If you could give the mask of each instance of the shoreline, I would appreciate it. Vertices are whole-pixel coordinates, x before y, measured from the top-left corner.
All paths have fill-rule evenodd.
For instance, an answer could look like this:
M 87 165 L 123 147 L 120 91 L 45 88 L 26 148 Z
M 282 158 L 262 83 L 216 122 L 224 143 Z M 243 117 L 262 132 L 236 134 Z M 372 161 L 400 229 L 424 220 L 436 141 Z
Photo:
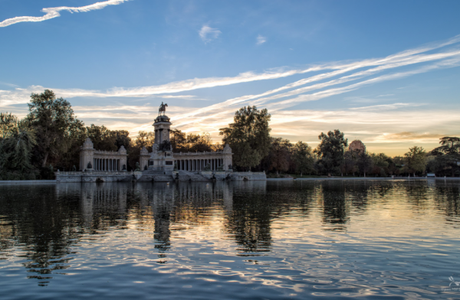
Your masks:
M 388 177 L 318 177 L 316 178 L 267 178 L 263 181 L 328 181 L 332 180 L 355 181 L 369 180 L 374 181 L 419 181 L 423 180 L 432 181 L 460 181 L 460 177 L 434 177 L 394 177 L 396 178 Z M 60 183 L 56 180 L 0 180 L 0 185 L 29 185 L 40 184 L 44 185 L 47 184 L 52 185 Z M 61 182 L 64 184 L 66 182 Z M 263 180 L 256 180 L 261 181 Z
M 31 184 L 56 184 L 57 181 L 55 180 L 0 180 L 0 185 L 12 185 Z
M 445 177 L 447 178 L 441 177 L 393 177 L 395 178 L 389 177 L 325 177 L 323 178 L 319 177 L 317 178 L 267 178 L 266 181 L 295 181 L 324 180 L 379 180 L 386 181 L 390 180 L 397 181 L 403 180 L 407 181 L 414 180 L 434 180 L 439 181 L 456 180 L 460 180 L 460 177 Z

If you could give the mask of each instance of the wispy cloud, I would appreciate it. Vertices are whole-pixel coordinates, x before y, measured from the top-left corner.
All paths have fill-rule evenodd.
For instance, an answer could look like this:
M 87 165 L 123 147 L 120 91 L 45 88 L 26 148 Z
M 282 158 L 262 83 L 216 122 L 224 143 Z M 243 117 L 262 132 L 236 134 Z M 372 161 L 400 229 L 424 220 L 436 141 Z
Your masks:
M 0 22 L 0 27 L 6 27 L 17 23 L 26 22 L 40 22 L 55 18 L 60 16 L 60 11 L 68 11 L 72 13 L 77 12 L 89 12 L 89 11 L 102 9 L 110 5 L 117 5 L 130 0 L 106 0 L 108 1 L 98 2 L 89 5 L 78 7 L 69 7 L 65 6 L 57 7 L 44 8 L 40 11 L 46 13 L 45 15 L 40 17 L 28 16 L 21 16 L 10 18 Z
M 283 68 L 265 71 L 261 73 L 245 72 L 233 77 L 220 77 L 198 78 L 173 82 L 162 85 L 127 88 L 117 87 L 105 91 L 77 89 L 60 89 L 52 88 L 56 94 L 66 98 L 81 97 L 107 98 L 116 97 L 133 98 L 175 93 L 258 81 L 271 80 L 316 72 L 317 74 L 295 81 L 278 88 L 254 95 L 243 95 L 202 109 L 196 113 L 247 103 L 256 100 L 261 104 L 278 99 L 291 97 L 285 104 L 316 100 L 339 93 L 344 93 L 366 85 L 427 72 L 431 70 L 458 66 L 460 58 L 460 50 L 456 48 L 444 52 L 430 53 L 430 51 L 460 42 L 460 35 L 446 41 L 398 53 L 387 57 L 350 62 L 335 62 L 310 66 L 300 69 L 289 69 Z M 44 86 L 31 86 L 27 88 L 17 88 L 13 90 L 0 90 L 0 107 L 13 104 L 28 103 L 30 93 L 43 91 Z M 425 66 L 418 69 L 406 72 L 391 73 L 386 75 L 368 78 L 381 72 L 390 72 L 395 69 L 423 63 L 432 63 L 432 65 Z M 346 87 L 332 88 L 353 81 L 357 83 Z M 320 92 L 312 94 L 305 94 L 319 89 Z M 324 80 L 334 78 L 325 83 Z M 303 95 L 297 99 L 295 95 Z
M 61 89 L 51 88 L 59 97 L 70 98 L 119 98 L 119 102 L 124 98 L 132 102 L 134 98 L 140 99 L 155 98 L 197 100 L 191 91 L 252 82 L 288 78 L 295 75 L 297 80 L 292 80 L 286 84 L 254 94 L 244 94 L 210 105 L 185 109 L 172 105 L 168 109 L 168 115 L 172 118 L 175 127 L 185 131 L 196 130 L 210 132 L 214 138 L 218 139 L 218 129 L 227 125 L 232 120 L 235 110 L 245 105 L 255 105 L 268 108 L 272 116 L 273 135 L 282 134 L 293 141 L 300 140 L 302 133 L 312 132 L 316 135 L 326 127 L 333 123 L 336 128 L 356 134 L 353 138 L 366 138 L 368 143 L 389 143 L 393 134 L 404 132 L 414 132 L 415 134 L 432 133 L 433 128 L 446 135 L 456 135 L 448 128 L 457 128 L 458 118 L 456 111 L 441 111 L 435 112 L 419 108 L 424 103 L 406 103 L 393 94 L 373 96 L 371 100 L 365 97 L 346 99 L 356 103 L 373 103 L 345 110 L 313 111 L 289 111 L 294 106 L 307 101 L 318 101 L 332 96 L 344 94 L 371 85 L 447 68 L 460 67 L 460 35 L 448 40 L 390 55 L 386 57 L 342 62 L 334 62 L 294 69 L 282 68 L 269 70 L 261 73 L 247 72 L 231 77 L 196 78 L 159 85 L 125 88 L 118 87 L 106 90 Z M 144 130 L 151 127 L 151 119 L 156 113 L 156 104 L 151 110 L 147 106 L 130 108 L 122 105 L 108 109 L 75 109 L 79 115 L 92 120 L 103 119 L 106 125 L 115 124 L 117 119 L 124 124 L 129 120 L 132 125 L 131 130 Z M 31 93 L 42 93 L 45 87 L 41 86 L 32 86 L 27 88 L 13 88 L 9 90 L 0 90 L 0 108 L 29 102 Z M 432 118 L 437 112 L 443 118 Z M 362 126 L 366 127 L 368 134 L 362 132 Z M 142 112 L 137 121 L 136 117 L 137 112 Z M 390 95 L 393 103 L 388 103 Z M 403 140 L 395 135 L 395 140 Z M 178 94 L 187 91 L 187 95 Z M 428 136 L 423 140 L 428 141 Z
M 404 141 L 408 140 L 413 141 L 415 140 L 420 141 L 420 140 L 439 141 L 440 138 L 444 136 L 444 134 L 425 132 L 421 133 L 411 132 L 398 132 L 396 133 L 386 134 L 382 137 L 385 139 L 393 141 L 396 140 L 404 140 Z
M 392 104 L 387 104 L 368 106 L 362 107 L 358 107 L 350 108 L 351 110 L 368 111 L 379 111 L 383 109 L 388 110 L 394 110 L 404 108 L 414 108 L 412 107 L 427 105 L 423 103 L 394 103 Z
M 11 87 L 15 87 L 15 88 L 20 86 L 13 84 L 5 82 L 0 81 L 0 85 L 3 85 Z
M 260 45 L 266 42 L 267 41 L 266 37 L 263 36 L 259 34 L 256 39 L 256 45 Z
M 218 38 L 218 37 L 221 33 L 221 31 L 216 28 L 209 27 L 208 25 L 203 25 L 199 32 L 199 35 L 202 40 L 206 43 L 207 43 L 214 39 Z

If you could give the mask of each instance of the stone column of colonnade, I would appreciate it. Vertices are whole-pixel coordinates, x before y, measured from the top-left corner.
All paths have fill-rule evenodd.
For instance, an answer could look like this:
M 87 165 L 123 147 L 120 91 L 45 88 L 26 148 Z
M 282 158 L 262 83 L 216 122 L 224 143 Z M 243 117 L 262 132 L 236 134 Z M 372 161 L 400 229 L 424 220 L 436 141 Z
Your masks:
M 216 171 L 220 168 L 218 167 L 223 167 L 224 163 L 224 159 L 222 158 L 217 158 L 213 159 L 179 159 L 176 161 L 177 167 L 178 170 L 191 171 L 204 171 L 207 163 L 208 164 L 209 163 L 211 172 L 212 171 Z
M 95 158 L 93 166 L 94 170 L 99 171 L 120 171 L 121 168 L 120 163 L 121 159 L 116 159 L 102 158 L 104 159 L 99 158 Z

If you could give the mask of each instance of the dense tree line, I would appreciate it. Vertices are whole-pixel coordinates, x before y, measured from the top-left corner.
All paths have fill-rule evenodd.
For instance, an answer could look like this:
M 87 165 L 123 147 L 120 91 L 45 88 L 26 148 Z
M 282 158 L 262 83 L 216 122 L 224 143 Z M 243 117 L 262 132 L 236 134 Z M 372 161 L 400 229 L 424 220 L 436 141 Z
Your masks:
M 308 144 L 300 141 L 294 145 L 287 139 L 271 137 L 269 124 L 270 116 L 266 109 L 260 110 L 254 107 L 243 107 L 235 113 L 234 120 L 228 127 L 220 129 L 220 133 L 223 137 L 223 142 L 228 144 L 232 147 L 234 155 L 234 169 L 243 171 L 244 170 L 265 171 L 279 176 L 281 172 L 286 174 L 309 175 L 376 176 L 402 175 L 407 176 L 422 176 L 428 172 L 432 172 L 439 176 L 460 176 L 460 138 L 454 137 L 444 137 L 440 139 L 441 146 L 427 153 L 422 147 L 415 146 L 410 148 L 403 156 L 390 157 L 382 153 L 369 153 L 364 150 L 353 150 L 347 149 L 348 141 L 339 129 L 320 134 L 318 138 L 320 142 L 316 149 L 312 150 Z
M 197 134 L 191 133 L 187 134 L 177 129 L 171 130 L 170 136 L 173 152 L 196 152 L 222 150 L 224 144 L 229 144 L 233 151 L 233 169 L 243 171 L 264 171 L 279 176 L 283 174 L 312 175 L 378 176 L 401 175 L 422 175 L 430 171 L 439 176 L 460 176 L 460 137 L 444 137 L 440 139 L 440 146 L 429 152 L 418 146 L 411 147 L 403 156 L 390 157 L 382 153 L 369 153 L 364 150 L 347 150 L 348 140 L 338 129 L 318 135 L 319 144 L 314 150 L 306 143 L 300 141 L 295 144 L 286 139 L 270 136 L 269 123 L 271 116 L 266 109 L 259 110 L 254 106 L 247 106 L 236 111 L 233 122 L 228 127 L 220 129 L 223 144 L 213 144 L 209 133 Z M 92 140 L 95 150 L 116 151 L 122 146 L 128 151 L 128 170 L 134 169 L 142 148 L 146 148 L 150 153 L 154 140 L 154 132 L 140 131 L 133 141 L 126 130 L 111 130 L 103 126 L 91 125 L 87 126 L 75 116 L 70 103 L 64 99 L 56 97 L 52 91 L 46 90 L 40 94 L 32 94 L 29 105 L 29 113 L 22 121 L 10 113 L 0 113 L 0 179 L 46 179 L 53 178 L 55 170 L 75 170 L 79 163 L 80 147 L 88 136 Z

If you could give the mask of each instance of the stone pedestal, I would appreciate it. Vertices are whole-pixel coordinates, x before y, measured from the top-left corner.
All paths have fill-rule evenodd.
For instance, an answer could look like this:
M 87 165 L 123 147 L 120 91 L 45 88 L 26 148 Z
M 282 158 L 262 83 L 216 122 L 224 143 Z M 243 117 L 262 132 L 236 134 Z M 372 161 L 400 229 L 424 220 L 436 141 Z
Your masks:
M 153 151 L 150 157 L 149 164 L 149 169 L 157 171 L 172 172 L 174 169 L 174 159 L 171 145 L 170 140 L 170 129 L 171 123 L 169 118 L 165 115 L 159 115 L 155 120 L 154 124 L 153 124 L 155 132 L 155 141 L 152 147 Z

